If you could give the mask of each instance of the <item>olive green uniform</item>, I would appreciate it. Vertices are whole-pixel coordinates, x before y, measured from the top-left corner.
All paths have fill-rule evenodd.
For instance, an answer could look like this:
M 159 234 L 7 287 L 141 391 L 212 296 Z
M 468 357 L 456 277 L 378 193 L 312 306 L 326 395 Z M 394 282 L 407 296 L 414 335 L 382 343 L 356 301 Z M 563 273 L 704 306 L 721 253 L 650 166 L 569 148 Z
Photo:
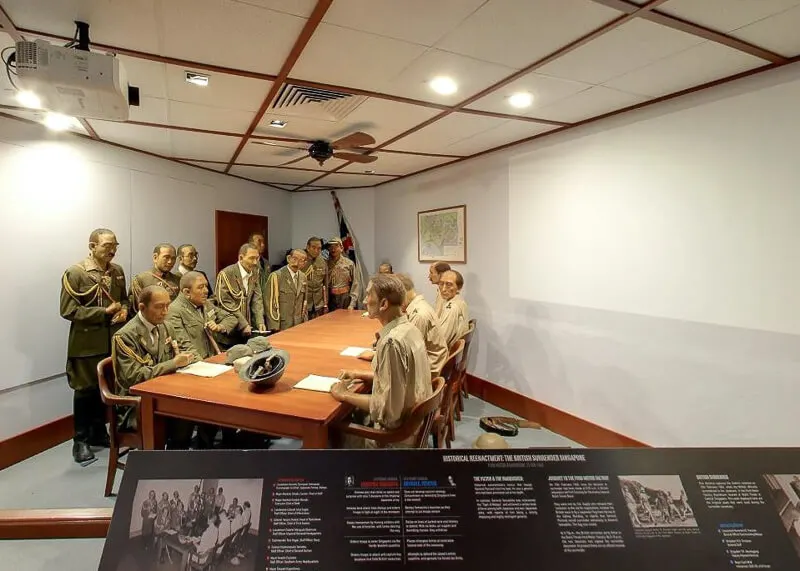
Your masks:
M 268 280 L 270 273 L 270 268 L 269 261 L 264 258 L 260 258 L 257 269 L 258 273 L 258 282 L 262 297 L 262 303 L 265 314 L 264 317 L 264 321 L 266 324 L 266 309 L 268 297 Z
M 306 275 L 298 269 L 293 279 L 288 265 L 271 274 L 269 280 L 269 294 L 267 308 L 269 330 L 286 330 L 305 321 L 306 317 Z
M 60 297 L 60 315 L 70 322 L 67 351 L 66 373 L 69 385 L 74 391 L 74 408 L 75 440 L 86 442 L 94 429 L 105 431 L 105 409 L 100 397 L 96 367 L 100 361 L 111 354 L 111 335 L 125 324 L 111 324 L 112 315 L 107 314 L 105 308 L 118 301 L 124 308 L 128 308 L 126 280 L 122 266 L 111 263 L 105 271 L 98 266 L 94 258 L 90 256 L 84 260 L 68 268 L 63 275 Z
M 328 267 L 327 262 L 321 255 L 313 259 L 307 252 L 307 258 L 305 264 L 301 269 L 306 277 L 307 289 L 307 293 L 306 297 L 307 305 L 308 318 L 312 319 L 324 313 L 328 306 Z
M 158 286 L 162 287 L 168 292 L 171 302 L 177 297 L 180 291 L 180 276 L 171 272 L 161 272 L 154 268 L 136 275 L 132 280 L 131 285 L 131 307 L 137 312 L 141 291 L 149 286 Z
M 171 329 L 178 344 L 180 351 L 192 353 L 199 360 L 203 360 L 217 354 L 218 348 L 212 334 L 206 327 L 206 323 L 213 322 L 223 327 L 223 333 L 229 333 L 237 327 L 237 318 L 229 312 L 216 306 L 210 301 L 206 301 L 204 305 L 200 307 L 195 306 L 185 295 L 180 295 L 171 304 L 167 316 L 166 323 Z

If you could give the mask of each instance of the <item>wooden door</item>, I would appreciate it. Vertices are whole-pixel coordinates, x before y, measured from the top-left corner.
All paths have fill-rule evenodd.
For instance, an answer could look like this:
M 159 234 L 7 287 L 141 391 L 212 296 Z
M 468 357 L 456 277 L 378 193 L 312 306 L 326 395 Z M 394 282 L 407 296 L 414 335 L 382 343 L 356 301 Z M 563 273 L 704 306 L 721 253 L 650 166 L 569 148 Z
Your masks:
M 269 250 L 268 237 L 268 217 L 242 213 L 216 210 L 216 256 L 217 274 L 225 267 L 234 263 L 238 260 L 238 253 L 240 246 L 247 242 L 249 235 L 254 232 L 262 232 L 265 239 L 265 251 L 264 255 L 268 257 Z

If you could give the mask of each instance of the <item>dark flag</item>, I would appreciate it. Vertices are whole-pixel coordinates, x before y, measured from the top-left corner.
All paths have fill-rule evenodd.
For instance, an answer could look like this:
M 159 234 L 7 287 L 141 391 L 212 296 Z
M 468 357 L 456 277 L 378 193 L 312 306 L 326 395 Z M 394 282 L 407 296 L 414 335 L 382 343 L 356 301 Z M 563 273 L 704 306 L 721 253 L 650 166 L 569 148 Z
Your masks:
M 331 191 L 339 228 L 339 237 L 341 238 L 343 247 L 343 254 L 348 256 L 354 262 L 356 271 L 363 294 L 366 289 L 365 273 L 363 270 L 362 256 L 357 241 L 345 216 L 338 198 L 335 191 Z M 358 306 L 361 306 L 361 300 L 359 300 Z

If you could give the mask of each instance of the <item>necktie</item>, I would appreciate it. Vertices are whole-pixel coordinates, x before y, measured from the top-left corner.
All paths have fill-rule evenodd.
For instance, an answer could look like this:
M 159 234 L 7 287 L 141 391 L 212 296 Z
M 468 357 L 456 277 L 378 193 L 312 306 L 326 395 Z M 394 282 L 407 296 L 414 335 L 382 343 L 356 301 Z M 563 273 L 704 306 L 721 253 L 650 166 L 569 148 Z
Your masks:
M 299 271 L 295 273 L 294 279 L 294 283 L 296 291 L 299 291 Z

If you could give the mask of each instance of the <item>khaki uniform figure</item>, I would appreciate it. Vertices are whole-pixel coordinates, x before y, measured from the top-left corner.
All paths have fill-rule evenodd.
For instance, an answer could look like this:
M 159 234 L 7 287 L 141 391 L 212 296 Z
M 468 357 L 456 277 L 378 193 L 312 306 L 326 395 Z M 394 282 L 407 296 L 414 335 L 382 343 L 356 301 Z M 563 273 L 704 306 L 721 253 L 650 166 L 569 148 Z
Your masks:
M 449 353 L 448 345 L 444 334 L 435 315 L 434 310 L 421 294 L 416 294 L 406 307 L 406 314 L 409 322 L 421 332 L 425 343 L 430 365 L 432 379 L 440 374 L 447 360 Z
M 320 238 L 313 237 L 308 240 L 306 250 L 307 258 L 300 270 L 306 275 L 307 289 L 307 305 L 308 319 L 312 319 L 328 312 L 328 289 L 329 285 L 327 261 L 321 255 L 321 247 L 322 243 Z
M 176 250 L 171 244 L 163 243 L 156 246 L 153 251 L 154 268 L 136 275 L 131 281 L 131 307 L 138 308 L 141 291 L 148 286 L 158 286 L 163 288 L 168 292 L 171 301 L 176 298 L 180 290 L 179 286 L 180 276 L 171 272 L 176 262 Z
M 286 330 L 307 320 L 306 296 L 307 292 L 306 276 L 299 268 L 305 263 L 306 253 L 302 250 L 293 250 L 291 254 L 287 257 L 288 265 L 271 274 L 269 280 L 269 299 L 267 307 L 268 326 L 270 330 Z
M 439 323 L 448 346 L 449 347 L 466 334 L 469 327 L 469 316 L 467 304 L 459 294 L 463 285 L 463 279 L 460 273 L 450 270 L 442 274 L 439 285 L 442 296 L 443 303 L 439 319 Z
M 259 256 L 257 250 L 253 245 L 245 244 L 240 248 L 239 261 L 223 269 L 217 277 L 216 290 L 217 306 L 237 317 L 237 328 L 238 337 L 248 337 L 254 329 L 266 331 L 264 306 L 259 279 L 258 264 Z
M 101 360 L 111 354 L 111 336 L 123 326 L 128 316 L 128 306 L 126 281 L 123 269 L 119 265 L 111 263 L 118 245 L 114 232 L 106 229 L 96 229 L 90 236 L 89 243 L 90 255 L 82 261 L 68 268 L 63 275 L 60 297 L 60 315 L 70 322 L 67 351 L 66 373 L 69 385 L 73 390 L 73 407 L 74 431 L 73 456 L 76 462 L 83 463 L 95 458 L 90 446 L 109 446 L 109 439 L 105 424 L 105 408 L 100 396 L 96 366 Z
M 120 330 L 113 338 L 112 352 L 118 393 L 126 396 L 132 386 L 159 376 L 172 373 L 196 359 L 190 352 L 181 352 L 171 330 L 165 323 L 170 303 L 168 292 L 159 286 L 150 286 L 141 291 L 139 313 Z M 169 448 L 188 448 L 191 435 L 192 423 L 177 419 L 170 419 L 167 430 Z M 136 419 L 131 408 L 124 411 L 119 423 L 122 429 L 136 429 Z
M 361 293 L 361 288 L 354 262 L 344 255 L 341 238 L 335 237 L 328 242 L 330 249 L 331 257 L 328 262 L 328 270 L 330 294 L 329 301 L 330 310 L 343 309 L 355 309 Z
M 374 276 L 365 301 L 369 316 L 378 320 L 383 326 L 379 333 L 374 357 L 372 361 L 372 372 L 344 371 L 339 375 L 342 381 L 331 388 L 331 395 L 338 400 L 353 405 L 362 417 L 358 420 L 366 425 L 388 430 L 398 428 L 409 411 L 418 403 L 430 397 L 432 393 L 430 365 L 424 340 L 420 332 L 402 313 L 405 290 L 399 279 L 391 275 Z M 375 448 L 376 442 L 360 438 L 352 438 L 348 435 L 343 443 L 344 448 Z M 371 385 L 371 394 L 357 394 L 347 387 L 352 380 L 360 380 Z M 405 441 L 392 445 L 392 447 L 410 447 L 417 436 L 413 434 Z
M 429 268 L 429 276 L 428 278 L 431 283 L 436 289 L 436 295 L 434 309 L 437 316 L 440 316 L 444 305 L 439 286 L 440 277 L 445 272 L 451 269 L 449 264 L 445 262 L 438 262 L 433 264 Z

